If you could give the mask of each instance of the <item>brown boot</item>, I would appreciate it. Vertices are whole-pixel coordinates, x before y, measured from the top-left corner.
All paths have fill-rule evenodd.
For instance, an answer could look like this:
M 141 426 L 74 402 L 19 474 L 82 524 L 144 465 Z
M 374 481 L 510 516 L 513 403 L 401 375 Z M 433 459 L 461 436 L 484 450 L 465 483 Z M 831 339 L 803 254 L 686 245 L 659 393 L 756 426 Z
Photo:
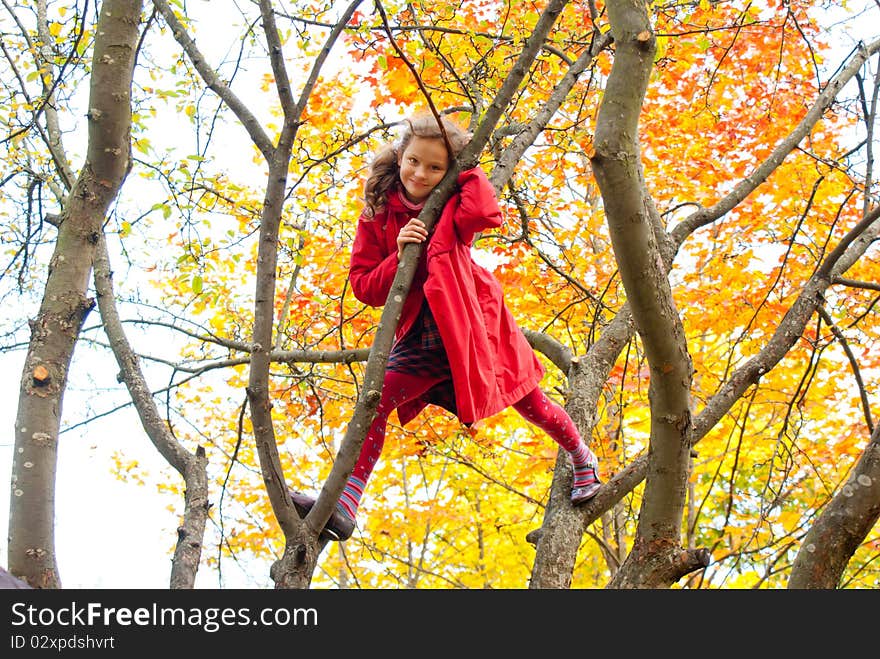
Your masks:
M 355 521 L 338 510 L 334 510 L 321 533 L 322 538 L 334 541 L 344 541 L 352 536 L 355 526 Z M 307 495 L 292 490 L 288 490 L 294 505 L 294 506 L 301 518 L 305 517 L 314 505 L 315 499 Z

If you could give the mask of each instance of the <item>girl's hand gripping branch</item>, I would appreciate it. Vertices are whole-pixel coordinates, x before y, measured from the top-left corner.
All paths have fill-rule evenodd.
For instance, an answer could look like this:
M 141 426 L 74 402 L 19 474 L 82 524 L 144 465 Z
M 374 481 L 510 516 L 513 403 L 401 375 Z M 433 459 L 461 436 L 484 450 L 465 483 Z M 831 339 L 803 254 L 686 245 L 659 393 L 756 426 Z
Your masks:
M 398 262 L 402 257 L 403 250 L 406 244 L 413 243 L 420 243 L 426 241 L 428 234 L 425 224 L 416 218 L 413 218 L 405 225 L 401 229 L 397 237 L 397 248 Z

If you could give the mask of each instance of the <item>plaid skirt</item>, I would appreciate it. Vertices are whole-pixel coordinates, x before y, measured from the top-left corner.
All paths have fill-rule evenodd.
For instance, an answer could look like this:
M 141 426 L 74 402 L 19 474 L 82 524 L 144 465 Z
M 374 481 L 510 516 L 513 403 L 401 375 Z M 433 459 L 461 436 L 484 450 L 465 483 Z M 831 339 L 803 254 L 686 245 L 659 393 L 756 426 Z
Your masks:
M 424 302 L 418 316 L 407 334 L 395 343 L 389 354 L 386 370 L 432 378 L 448 377 L 451 381 L 451 372 L 448 360 L 436 322 L 427 303 Z
M 386 370 L 416 376 L 434 381 L 429 390 L 420 398 L 426 403 L 437 405 L 455 414 L 456 410 L 455 394 L 449 362 L 437 325 L 428 305 L 425 301 L 418 316 L 409 331 L 392 348 L 387 363 Z

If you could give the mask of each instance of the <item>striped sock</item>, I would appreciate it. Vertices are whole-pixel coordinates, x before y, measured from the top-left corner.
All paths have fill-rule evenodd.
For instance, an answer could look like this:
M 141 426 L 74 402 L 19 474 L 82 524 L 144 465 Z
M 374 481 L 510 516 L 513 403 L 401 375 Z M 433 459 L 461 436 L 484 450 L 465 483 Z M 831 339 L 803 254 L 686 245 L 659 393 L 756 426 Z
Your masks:
M 582 441 L 574 452 L 569 453 L 572 462 L 573 470 L 573 488 L 579 488 L 588 486 L 598 481 L 598 475 L 596 470 L 597 462 L 595 455 L 590 450 Z
M 351 475 L 337 503 L 337 510 L 351 519 L 355 519 L 359 503 L 364 491 L 365 485 L 365 481 Z

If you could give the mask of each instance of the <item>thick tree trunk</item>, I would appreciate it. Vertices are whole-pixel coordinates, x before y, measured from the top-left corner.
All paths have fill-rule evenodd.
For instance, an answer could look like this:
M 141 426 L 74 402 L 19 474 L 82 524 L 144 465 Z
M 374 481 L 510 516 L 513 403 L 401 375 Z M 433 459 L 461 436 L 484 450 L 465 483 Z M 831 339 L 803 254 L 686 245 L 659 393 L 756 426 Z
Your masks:
M 560 450 L 544 520 L 536 539 L 536 554 L 530 581 L 530 588 L 569 588 L 584 529 L 596 519 L 602 511 L 608 510 L 630 489 L 623 489 L 612 483 L 605 484 L 592 502 L 575 510 L 567 499 L 571 484 L 571 472 L 567 456 L 564 451 Z M 586 356 L 573 359 L 568 370 L 569 394 L 566 409 L 576 424 L 582 437 L 590 438 L 596 422 L 596 411 L 603 388 L 622 348 L 629 340 L 634 330 L 631 314 L 627 304 L 603 331 Z M 592 510 L 601 511 L 591 515 Z
M 54 543 L 54 505 L 57 450 L 63 398 L 69 366 L 82 323 L 95 303 L 86 297 L 92 263 L 106 211 L 120 189 L 129 168 L 131 107 L 130 92 L 141 13 L 141 0 L 108 0 L 102 4 L 94 46 L 89 103 L 89 141 L 87 158 L 60 218 L 56 244 L 38 317 L 31 322 L 31 339 L 22 375 L 15 432 L 9 526 L 9 571 L 37 588 L 60 588 Z
M 598 116 L 592 164 L 604 200 L 613 247 L 638 333 L 644 345 L 650 369 L 651 432 L 646 485 L 633 549 L 609 586 L 614 587 L 666 587 L 705 561 L 702 554 L 695 560 L 680 548 L 681 525 L 686 494 L 690 448 L 688 439 L 691 421 L 689 402 L 692 367 L 680 318 L 674 304 L 666 270 L 653 227 L 653 208 L 644 180 L 639 152 L 638 121 L 653 62 L 656 45 L 645 4 L 619 1 L 607 4 L 617 51 Z

